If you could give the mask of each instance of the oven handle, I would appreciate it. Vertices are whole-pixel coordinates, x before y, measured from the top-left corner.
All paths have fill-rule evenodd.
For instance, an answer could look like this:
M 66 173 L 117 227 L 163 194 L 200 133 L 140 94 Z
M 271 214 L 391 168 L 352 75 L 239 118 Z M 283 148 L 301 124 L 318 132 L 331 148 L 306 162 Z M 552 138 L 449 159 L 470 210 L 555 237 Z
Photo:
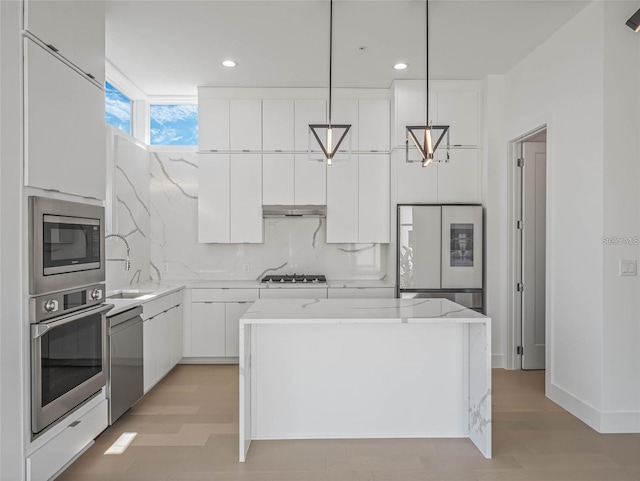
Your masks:
M 95 314 L 105 313 L 115 306 L 111 304 L 105 304 L 107 305 L 102 305 L 78 312 L 72 314 L 63 318 L 31 325 L 31 329 L 32 339 L 37 339 L 47 333 L 50 329 L 55 328 L 68 323 L 73 322 L 83 317 Z

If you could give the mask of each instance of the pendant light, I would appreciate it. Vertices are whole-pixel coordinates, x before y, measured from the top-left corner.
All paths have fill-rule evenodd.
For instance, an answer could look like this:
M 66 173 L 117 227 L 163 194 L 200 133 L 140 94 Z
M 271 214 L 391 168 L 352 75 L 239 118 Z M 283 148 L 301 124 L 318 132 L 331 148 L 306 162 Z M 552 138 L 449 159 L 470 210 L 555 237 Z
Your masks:
M 429 119 L 429 1 L 426 0 L 426 13 L 425 18 L 426 27 L 425 31 L 426 37 L 426 110 L 425 116 L 426 120 L 425 125 L 419 126 L 407 126 L 406 153 L 406 161 L 411 162 L 409 159 L 409 140 L 410 138 L 419 152 L 422 159 L 422 166 L 426 168 L 435 158 L 435 152 L 446 135 L 446 161 L 449 161 L 449 125 L 432 125 Z
M 328 124 L 310 124 L 309 128 L 319 145 L 324 155 L 328 165 L 332 165 L 332 161 L 340 146 L 344 140 L 351 127 L 351 124 L 332 124 L 332 46 L 333 24 L 333 0 L 330 0 L 330 18 L 329 41 L 329 93 L 328 116 Z

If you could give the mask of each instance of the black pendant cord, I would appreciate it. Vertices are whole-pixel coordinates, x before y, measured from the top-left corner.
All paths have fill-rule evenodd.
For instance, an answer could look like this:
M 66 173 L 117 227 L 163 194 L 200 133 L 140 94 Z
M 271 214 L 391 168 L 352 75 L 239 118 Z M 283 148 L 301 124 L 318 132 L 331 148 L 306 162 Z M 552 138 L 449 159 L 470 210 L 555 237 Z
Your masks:
M 426 115 L 425 113 L 426 121 L 426 126 L 429 127 L 429 2 L 430 1 L 426 0 L 426 12 L 425 21 L 426 27 L 425 31 L 426 39 Z
M 333 19 L 333 0 L 330 0 L 330 28 L 329 51 L 329 96 L 328 119 L 328 123 L 329 129 L 331 128 L 332 108 L 332 41 Z

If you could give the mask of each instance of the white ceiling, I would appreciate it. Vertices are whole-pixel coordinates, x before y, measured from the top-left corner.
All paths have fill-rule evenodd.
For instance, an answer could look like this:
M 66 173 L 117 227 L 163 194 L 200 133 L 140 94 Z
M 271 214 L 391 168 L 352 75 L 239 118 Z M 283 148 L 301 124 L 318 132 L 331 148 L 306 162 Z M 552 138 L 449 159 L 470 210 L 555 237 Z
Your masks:
M 234 0 L 168 1 L 164 0 L 112 1 L 107 2 L 106 45 L 107 59 L 148 95 L 196 95 L 196 86 L 255 87 L 323 87 L 328 85 L 329 0 L 252 1 Z M 430 79 L 480 79 L 489 74 L 505 73 L 585 6 L 590 1 L 536 0 L 431 0 L 430 5 Z M 393 79 L 425 79 L 425 2 L 413 0 L 335 0 L 334 5 L 334 44 L 333 87 L 388 88 Z M 240 64 L 234 69 L 225 69 L 219 63 L 226 58 L 233 58 Z M 407 62 L 411 67 L 401 72 L 391 69 L 397 61 Z

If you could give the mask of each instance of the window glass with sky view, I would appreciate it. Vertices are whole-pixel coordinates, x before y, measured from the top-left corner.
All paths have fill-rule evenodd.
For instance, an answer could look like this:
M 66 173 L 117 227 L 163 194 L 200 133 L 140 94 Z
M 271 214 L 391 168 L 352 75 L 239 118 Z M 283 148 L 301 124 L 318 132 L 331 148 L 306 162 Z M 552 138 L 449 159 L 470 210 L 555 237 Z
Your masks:
M 131 128 L 132 110 L 132 101 L 110 83 L 106 81 L 105 86 L 105 119 L 106 123 L 114 126 L 130 135 L 132 134 Z
M 152 104 L 150 107 L 150 145 L 197 145 L 198 141 L 198 108 L 197 104 Z

